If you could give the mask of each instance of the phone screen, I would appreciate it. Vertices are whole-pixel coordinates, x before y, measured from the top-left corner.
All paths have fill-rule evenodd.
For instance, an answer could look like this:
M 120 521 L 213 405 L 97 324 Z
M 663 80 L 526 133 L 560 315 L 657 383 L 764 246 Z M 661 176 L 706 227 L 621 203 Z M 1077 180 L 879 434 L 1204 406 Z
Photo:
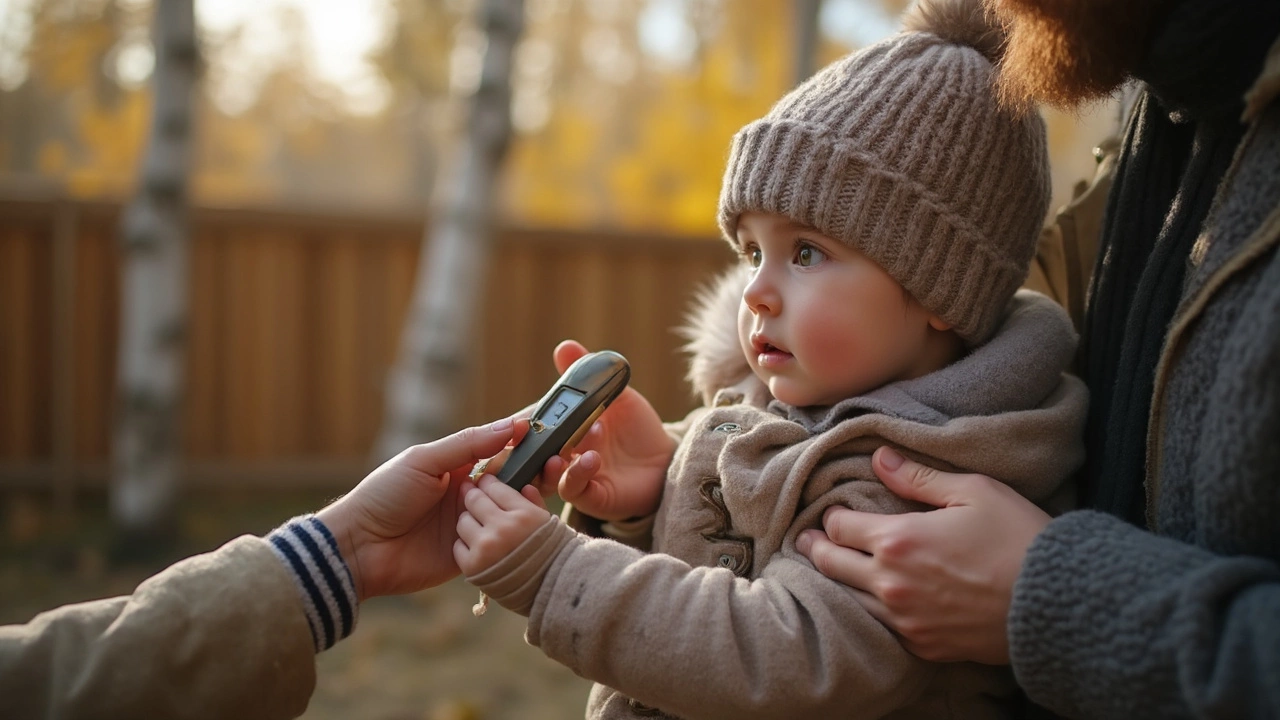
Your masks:
M 585 394 L 568 387 L 562 387 L 548 405 L 545 411 L 536 418 L 540 422 L 548 427 L 558 426 L 565 416 L 583 400 Z

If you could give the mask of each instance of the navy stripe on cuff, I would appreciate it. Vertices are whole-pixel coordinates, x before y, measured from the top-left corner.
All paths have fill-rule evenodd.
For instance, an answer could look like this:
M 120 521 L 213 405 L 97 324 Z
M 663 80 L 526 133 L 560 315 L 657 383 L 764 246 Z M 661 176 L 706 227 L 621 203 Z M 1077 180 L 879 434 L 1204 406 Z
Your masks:
M 330 531 L 313 514 L 294 518 L 269 534 L 267 538 L 273 551 L 289 571 L 298 588 L 317 653 L 327 649 L 353 632 L 357 617 L 358 605 L 351 574 L 340 554 L 336 541 Z
M 353 622 L 352 604 L 346 596 L 345 589 L 334 572 L 329 560 L 311 535 L 302 528 L 298 528 L 299 532 L 293 533 L 317 560 L 316 564 L 324 581 L 332 590 L 332 595 L 338 607 L 341 624 L 339 628 L 339 637 L 343 638 L 350 634 Z M 332 549 L 336 554 L 336 542 Z M 320 524 L 317 519 L 314 524 Z

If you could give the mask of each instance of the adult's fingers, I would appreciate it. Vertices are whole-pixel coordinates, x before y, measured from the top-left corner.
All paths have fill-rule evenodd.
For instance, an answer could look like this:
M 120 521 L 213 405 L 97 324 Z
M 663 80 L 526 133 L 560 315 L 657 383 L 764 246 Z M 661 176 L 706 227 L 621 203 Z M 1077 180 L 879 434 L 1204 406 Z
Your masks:
M 875 451 L 872 458 L 872 468 L 879 479 L 892 491 L 901 497 L 939 507 L 955 505 L 969 505 L 973 493 L 975 480 L 984 476 L 951 473 L 938 470 L 909 459 L 890 447 L 884 446 Z
M 468 427 L 454 434 L 426 444 L 414 446 L 407 451 L 409 464 L 415 469 L 428 475 L 437 476 L 482 459 L 487 458 L 500 451 L 515 434 L 517 424 L 524 421 L 514 421 L 510 418 L 505 418 L 483 426 Z
M 807 557 L 822 574 L 841 583 L 858 589 L 869 590 L 874 576 L 874 559 L 869 555 L 837 544 L 824 532 L 813 530 L 806 530 L 797 540 L 797 550 Z
M 858 511 L 839 505 L 834 505 L 827 508 L 823 515 L 823 528 L 828 538 L 837 545 L 871 555 L 875 554 L 877 540 L 884 535 L 887 527 L 893 522 L 894 516 Z
M 885 605 L 875 596 L 862 590 L 855 588 L 850 589 L 860 604 L 878 621 L 887 626 L 891 627 L 894 617 Z

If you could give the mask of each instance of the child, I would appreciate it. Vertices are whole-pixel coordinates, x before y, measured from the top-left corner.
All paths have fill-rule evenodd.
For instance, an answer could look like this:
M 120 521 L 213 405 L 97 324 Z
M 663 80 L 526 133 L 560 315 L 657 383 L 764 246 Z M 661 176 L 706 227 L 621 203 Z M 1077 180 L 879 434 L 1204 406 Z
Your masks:
M 918 510 L 880 485 L 870 467 L 870 453 L 885 444 L 934 467 L 991 475 L 1045 507 L 1060 506 L 1068 477 L 1081 463 L 1084 385 L 1066 373 L 1076 340 L 1066 314 L 1044 296 L 1020 292 L 1047 207 L 1049 185 L 1043 123 L 1034 113 L 1012 114 L 999 106 L 993 93 L 990 48 L 999 44 L 974 3 L 921 9 L 906 31 L 835 63 L 792 92 L 734 138 L 721 196 L 718 222 L 744 263 L 725 277 L 697 314 L 692 375 L 708 403 L 672 429 L 681 436 L 662 484 L 594 454 L 605 493 L 568 496 L 582 513 L 612 521 L 656 508 L 652 553 L 580 534 L 549 514 L 531 489 L 521 494 L 488 477 L 466 492 L 455 556 L 468 579 L 505 606 L 530 617 L 526 638 L 552 658 L 596 682 L 587 717 L 987 717 L 1008 715 L 1015 689 L 1008 669 L 964 663 L 932 664 L 913 656 L 863 608 L 855 592 L 821 575 L 793 547 L 799 531 L 820 526 L 823 509 L 836 504 L 888 514 Z M 611 428 L 611 442 L 655 434 L 655 421 Z M 625 506 L 610 499 L 626 494 L 642 499 Z

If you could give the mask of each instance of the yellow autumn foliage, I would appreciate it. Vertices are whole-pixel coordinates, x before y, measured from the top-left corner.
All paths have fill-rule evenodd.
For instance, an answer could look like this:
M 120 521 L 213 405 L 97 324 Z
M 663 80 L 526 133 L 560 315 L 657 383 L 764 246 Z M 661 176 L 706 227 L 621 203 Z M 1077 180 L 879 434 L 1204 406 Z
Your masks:
M 670 62 L 647 54 L 637 37 L 642 14 L 652 0 L 619 0 L 606 6 L 577 1 L 530 0 L 524 40 L 531 50 L 516 70 L 517 92 L 540 91 L 546 107 L 513 139 L 502 181 L 501 208 L 508 222 L 554 228 L 604 227 L 679 235 L 716 236 L 715 209 L 730 139 L 742 125 L 762 115 L 794 82 L 795 6 L 770 0 L 695 3 L 696 46 L 684 62 Z M 243 112 L 227 113 L 205 94 L 197 112 L 192 185 L 196 203 L 224 206 L 311 206 L 414 210 L 425 206 L 437 171 L 465 121 L 461 97 L 450 96 L 451 45 L 475 25 L 463 6 L 391 0 L 401 19 L 372 61 L 394 94 L 386 108 L 376 116 L 350 116 L 307 74 L 307 63 L 295 57 L 269 72 L 255 103 Z M 84 4 L 75 12 L 38 11 L 26 59 L 31 71 L 27 86 L 6 94 L 9 100 L 32 104 L 26 125 L 9 120 L 15 110 L 0 103 L 0 172 L 34 173 L 61 179 L 72 194 L 83 197 L 126 197 L 133 187 L 149 121 L 149 91 L 113 85 L 107 66 L 123 35 L 120 17 L 101 10 L 96 18 Z M 1092 172 L 1088 148 L 1102 138 L 1111 122 L 1109 109 L 1084 118 L 1047 113 L 1055 172 L 1055 202 L 1065 201 L 1072 182 Z M 851 50 L 826 36 L 816 48 L 820 66 Z M 905 0 L 880 0 L 888 13 L 900 12 Z M 529 77 L 539 63 L 547 64 L 546 76 Z M 66 3 L 44 0 L 42 7 L 62 8 Z

